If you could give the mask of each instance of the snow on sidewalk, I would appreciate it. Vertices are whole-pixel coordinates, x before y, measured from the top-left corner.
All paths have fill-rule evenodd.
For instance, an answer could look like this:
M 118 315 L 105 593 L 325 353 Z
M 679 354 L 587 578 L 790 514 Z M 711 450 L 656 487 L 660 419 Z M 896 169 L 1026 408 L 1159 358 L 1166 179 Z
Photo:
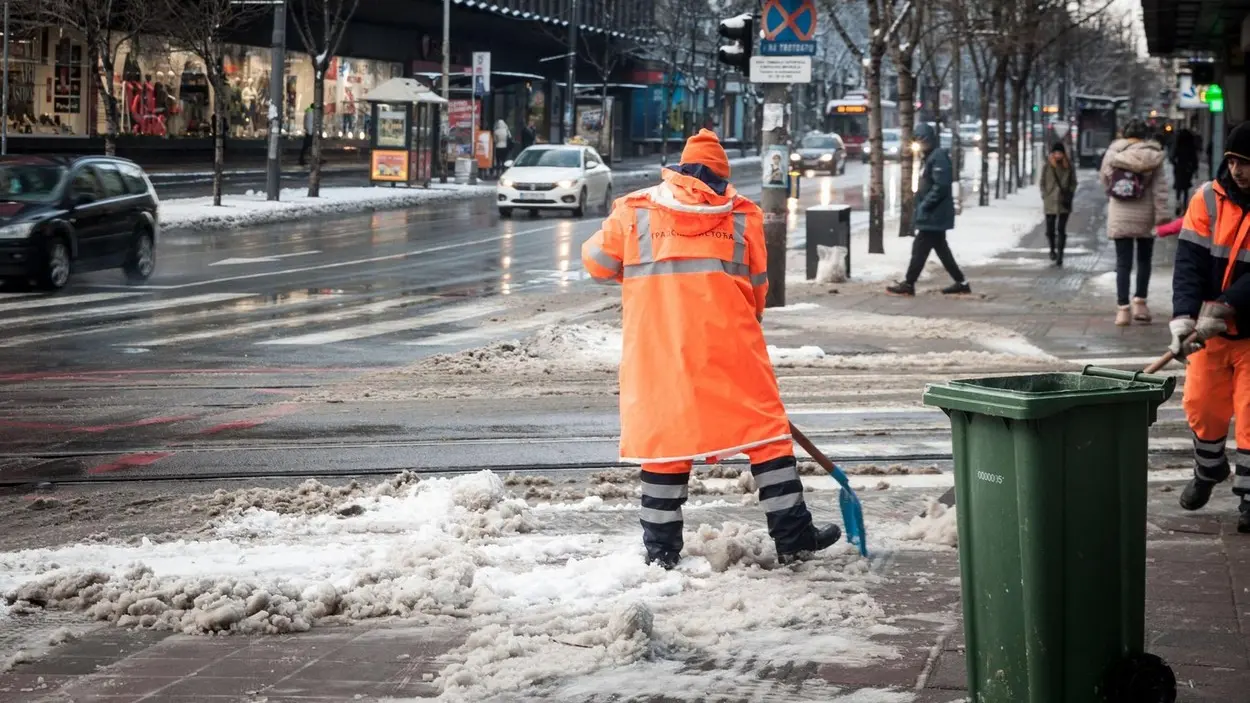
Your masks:
M 644 565 L 634 502 L 602 512 L 602 500 L 535 508 L 512 496 L 500 476 L 484 471 L 449 479 L 403 474 L 375 486 L 331 488 L 311 481 L 295 489 L 242 489 L 206 497 L 204 511 L 219 514 L 197 538 L 119 543 L 107 540 L 0 553 L 0 589 L 12 615 L 41 608 L 79 613 L 120 626 L 199 633 L 291 633 L 318 625 L 391 617 L 432 624 L 452 623 L 471 632 L 437 677 L 443 700 L 484 701 L 495 695 L 567 698 L 589 686 L 603 691 L 598 675 L 683 682 L 676 690 L 707 698 L 691 686 L 709 686 L 726 677 L 759 678 L 754 669 L 797 660 L 862 668 L 901 657 L 896 648 L 870 638 L 897 630 L 869 592 L 886 579 L 845 543 L 798 567 L 780 568 L 762 521 L 699 526 L 701 513 L 737 507 L 739 502 L 693 500 L 688 509 L 686 559 L 675 572 Z M 692 659 L 716 663 L 723 670 L 699 683 L 683 673 Z
M 956 260 L 963 269 L 994 262 L 1001 255 L 1014 249 L 1027 234 L 1044 221 L 1041 198 L 1037 186 L 1030 186 L 986 207 L 968 204 L 956 218 L 956 228 L 948 233 L 948 240 Z M 853 280 L 872 282 L 902 278 L 909 262 L 913 238 L 897 236 L 897 226 L 887 226 L 884 238 L 885 254 L 868 254 L 868 227 L 852 226 L 851 271 Z M 935 255 L 931 255 L 924 277 L 942 269 Z M 805 280 L 800 277 L 795 282 Z
M 495 186 L 473 186 L 432 184 L 430 189 L 377 187 L 323 187 L 319 198 L 308 198 L 306 188 L 283 188 L 279 201 L 268 201 L 264 192 L 250 191 L 242 195 L 223 195 L 223 206 L 213 206 L 211 197 L 179 198 L 161 200 L 160 215 L 162 227 L 169 229 L 220 229 L 302 219 L 317 215 L 368 211 L 378 209 L 396 209 L 449 201 L 464 200 L 493 195 Z

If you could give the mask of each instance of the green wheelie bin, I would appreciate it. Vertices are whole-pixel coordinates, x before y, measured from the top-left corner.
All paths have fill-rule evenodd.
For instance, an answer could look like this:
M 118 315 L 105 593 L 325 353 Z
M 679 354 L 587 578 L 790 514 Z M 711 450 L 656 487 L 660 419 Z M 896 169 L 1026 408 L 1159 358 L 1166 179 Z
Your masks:
M 1144 653 L 1144 635 L 1148 429 L 1175 388 L 1175 378 L 1089 367 L 1081 373 L 1054 373 L 960 380 L 926 386 L 924 403 L 944 410 L 951 420 L 967 674 L 970 699 L 975 703 L 1170 703 L 1176 696 L 1175 676 L 1161 659 Z

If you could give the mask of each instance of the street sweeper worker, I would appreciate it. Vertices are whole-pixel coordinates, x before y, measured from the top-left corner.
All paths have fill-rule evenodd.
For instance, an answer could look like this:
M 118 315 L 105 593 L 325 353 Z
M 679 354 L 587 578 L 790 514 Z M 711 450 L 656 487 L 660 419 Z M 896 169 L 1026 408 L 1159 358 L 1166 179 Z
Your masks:
M 1231 491 L 1240 498 L 1238 532 L 1250 534 L 1250 235 L 1250 122 L 1243 122 L 1230 134 L 1216 180 L 1202 186 L 1189 203 L 1180 234 L 1174 266 L 1172 340 L 1169 350 L 1177 357 L 1188 362 L 1183 405 L 1193 436 L 1196 462 L 1194 476 L 1181 494 L 1180 503 L 1187 510 L 1198 510 L 1208 503 L 1215 485 L 1231 475 L 1225 447 L 1231 419 L 1235 417 L 1236 461 Z
M 779 560 L 788 563 L 835 544 L 842 532 L 835 524 L 817 529 L 804 500 L 787 419 L 761 327 L 767 282 L 762 210 L 729 185 L 730 164 L 717 136 L 705 128 L 688 140 L 678 165 L 663 170 L 661 184 L 619 198 L 601 229 L 583 245 L 582 256 L 587 273 L 600 282 L 622 282 L 623 350 L 620 368 L 621 458 L 641 465 L 641 522 L 647 561 L 671 570 L 678 563 L 683 545 L 683 507 L 693 461 L 747 454 Z

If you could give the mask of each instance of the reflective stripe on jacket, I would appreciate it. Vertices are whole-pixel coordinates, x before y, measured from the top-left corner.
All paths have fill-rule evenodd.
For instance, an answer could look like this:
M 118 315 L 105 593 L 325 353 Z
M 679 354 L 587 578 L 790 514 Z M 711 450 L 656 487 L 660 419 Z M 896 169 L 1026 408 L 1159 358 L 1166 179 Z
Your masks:
M 760 324 L 767 287 L 767 254 L 764 242 L 762 211 L 730 187 L 722 197 L 696 178 L 665 170 L 663 184 L 619 198 L 601 230 L 583 245 L 582 256 L 586 270 L 597 280 L 622 282 L 623 348 L 620 372 L 621 456 L 625 461 L 673 461 L 730 456 L 746 449 L 789 438 L 788 423 Z
M 1250 274 L 1250 222 L 1245 211 L 1226 196 L 1223 185 L 1213 181 L 1202 186 L 1190 201 L 1178 240 L 1173 277 L 1173 315 L 1197 317 L 1203 302 L 1217 300 L 1228 304 L 1237 312 L 1235 334 L 1224 335 L 1234 339 L 1250 337 Z

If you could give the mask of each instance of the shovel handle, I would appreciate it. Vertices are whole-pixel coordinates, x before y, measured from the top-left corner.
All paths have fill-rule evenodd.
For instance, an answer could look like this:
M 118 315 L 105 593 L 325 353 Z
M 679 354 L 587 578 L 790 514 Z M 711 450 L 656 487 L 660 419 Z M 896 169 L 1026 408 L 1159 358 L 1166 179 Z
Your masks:
M 1175 360 L 1175 355 L 1172 351 L 1167 351 L 1156 360 L 1144 369 L 1144 374 L 1151 375 L 1156 373 L 1172 361 Z M 1197 334 L 1193 333 L 1185 341 L 1186 344 L 1191 343 L 1197 339 Z
M 837 469 L 832 461 L 811 442 L 792 422 L 790 425 L 790 433 L 795 440 L 809 455 L 814 460 L 823 468 L 831 474 Z

